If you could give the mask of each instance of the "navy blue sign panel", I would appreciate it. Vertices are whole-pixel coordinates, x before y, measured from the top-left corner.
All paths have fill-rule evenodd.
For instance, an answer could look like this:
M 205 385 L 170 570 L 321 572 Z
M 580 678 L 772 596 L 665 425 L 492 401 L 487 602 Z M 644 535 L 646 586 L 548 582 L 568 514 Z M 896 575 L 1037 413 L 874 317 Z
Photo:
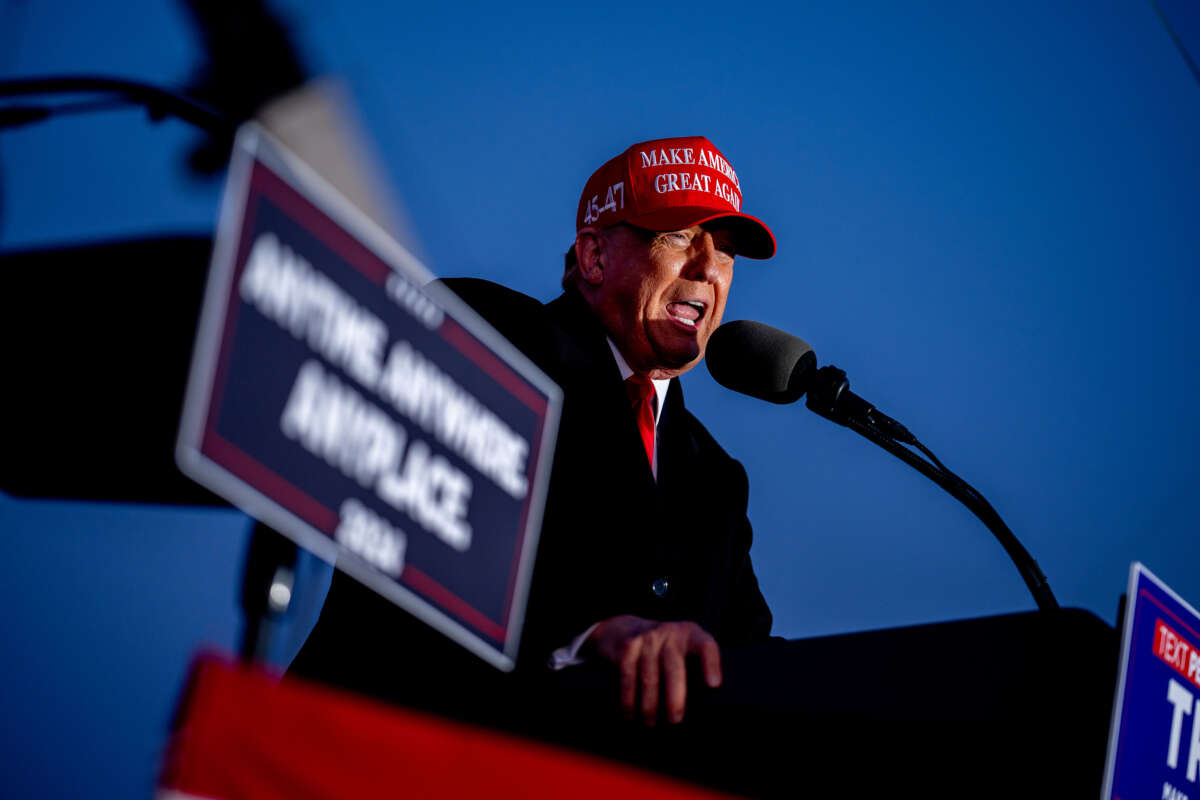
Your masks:
M 1103 795 L 1106 800 L 1133 800 L 1137 798 L 1180 800 L 1200 797 L 1200 614 L 1138 562 L 1132 565 L 1123 630 L 1121 667 L 1113 713 Z
M 410 611 L 503 670 L 514 665 L 561 402 L 560 389 L 446 289 L 428 283 L 432 277 L 418 262 L 254 126 L 240 133 L 222 211 L 176 457 L 184 472 Z

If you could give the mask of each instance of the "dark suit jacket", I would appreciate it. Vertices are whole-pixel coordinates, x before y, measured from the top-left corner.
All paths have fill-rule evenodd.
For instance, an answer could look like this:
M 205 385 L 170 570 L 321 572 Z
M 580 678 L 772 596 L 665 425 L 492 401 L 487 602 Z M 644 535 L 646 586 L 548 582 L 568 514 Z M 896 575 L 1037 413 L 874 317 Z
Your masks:
M 767 637 L 772 619 L 750 564 L 751 529 L 746 516 L 748 485 L 743 467 L 727 455 L 684 405 L 678 381 L 672 381 L 659 423 L 659 479 L 657 485 L 647 462 L 630 405 L 603 330 L 585 302 L 573 291 L 546 305 L 488 281 L 462 279 L 445 282 L 563 388 L 564 404 L 517 671 L 543 670 L 550 652 L 601 619 L 627 613 L 659 620 L 695 620 L 725 647 Z M 476 681 L 476 659 L 433 634 L 391 604 L 338 573 L 319 621 L 293 671 L 377 694 L 396 695 L 388 686 L 415 672 L 418 682 L 435 682 L 460 667 L 473 674 L 461 680 Z M 660 597 L 651 587 L 663 578 L 668 588 Z

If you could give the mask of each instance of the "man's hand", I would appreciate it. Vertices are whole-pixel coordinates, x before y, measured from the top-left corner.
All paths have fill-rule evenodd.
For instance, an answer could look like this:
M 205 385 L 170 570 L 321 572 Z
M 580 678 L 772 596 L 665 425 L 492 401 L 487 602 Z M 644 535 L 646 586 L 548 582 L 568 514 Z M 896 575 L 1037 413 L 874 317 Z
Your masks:
M 675 724 L 682 720 L 686 704 L 687 686 L 686 660 L 689 655 L 699 656 L 707 685 L 714 688 L 722 683 L 720 650 L 714 638 L 694 622 L 660 622 L 629 615 L 624 615 L 605 620 L 597 624 L 587 642 L 596 654 L 617 665 L 620 670 L 621 703 L 627 717 L 631 719 L 637 715 L 639 694 L 641 716 L 646 725 L 655 725 L 661 696 L 670 721 Z

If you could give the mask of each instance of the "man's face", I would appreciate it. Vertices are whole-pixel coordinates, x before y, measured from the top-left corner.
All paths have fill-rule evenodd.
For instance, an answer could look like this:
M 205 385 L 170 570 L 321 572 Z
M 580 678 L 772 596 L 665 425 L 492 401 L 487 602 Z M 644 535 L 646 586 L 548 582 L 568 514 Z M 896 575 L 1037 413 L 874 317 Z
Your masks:
M 701 360 L 709 337 L 721 321 L 732 278 L 734 257 L 729 232 L 716 226 L 696 226 L 682 231 L 655 233 L 621 225 L 599 232 L 600 283 L 592 281 L 593 307 L 632 369 L 656 379 L 682 374 Z

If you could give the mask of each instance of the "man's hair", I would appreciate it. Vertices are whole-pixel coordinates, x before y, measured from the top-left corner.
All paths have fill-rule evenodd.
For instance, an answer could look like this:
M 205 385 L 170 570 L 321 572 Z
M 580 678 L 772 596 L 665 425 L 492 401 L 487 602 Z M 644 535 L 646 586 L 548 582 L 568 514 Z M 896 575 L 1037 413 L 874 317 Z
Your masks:
M 564 256 L 564 272 L 561 281 L 562 289 L 569 290 L 576 288 L 576 284 L 578 277 L 578 264 L 574 240 L 567 250 Z

